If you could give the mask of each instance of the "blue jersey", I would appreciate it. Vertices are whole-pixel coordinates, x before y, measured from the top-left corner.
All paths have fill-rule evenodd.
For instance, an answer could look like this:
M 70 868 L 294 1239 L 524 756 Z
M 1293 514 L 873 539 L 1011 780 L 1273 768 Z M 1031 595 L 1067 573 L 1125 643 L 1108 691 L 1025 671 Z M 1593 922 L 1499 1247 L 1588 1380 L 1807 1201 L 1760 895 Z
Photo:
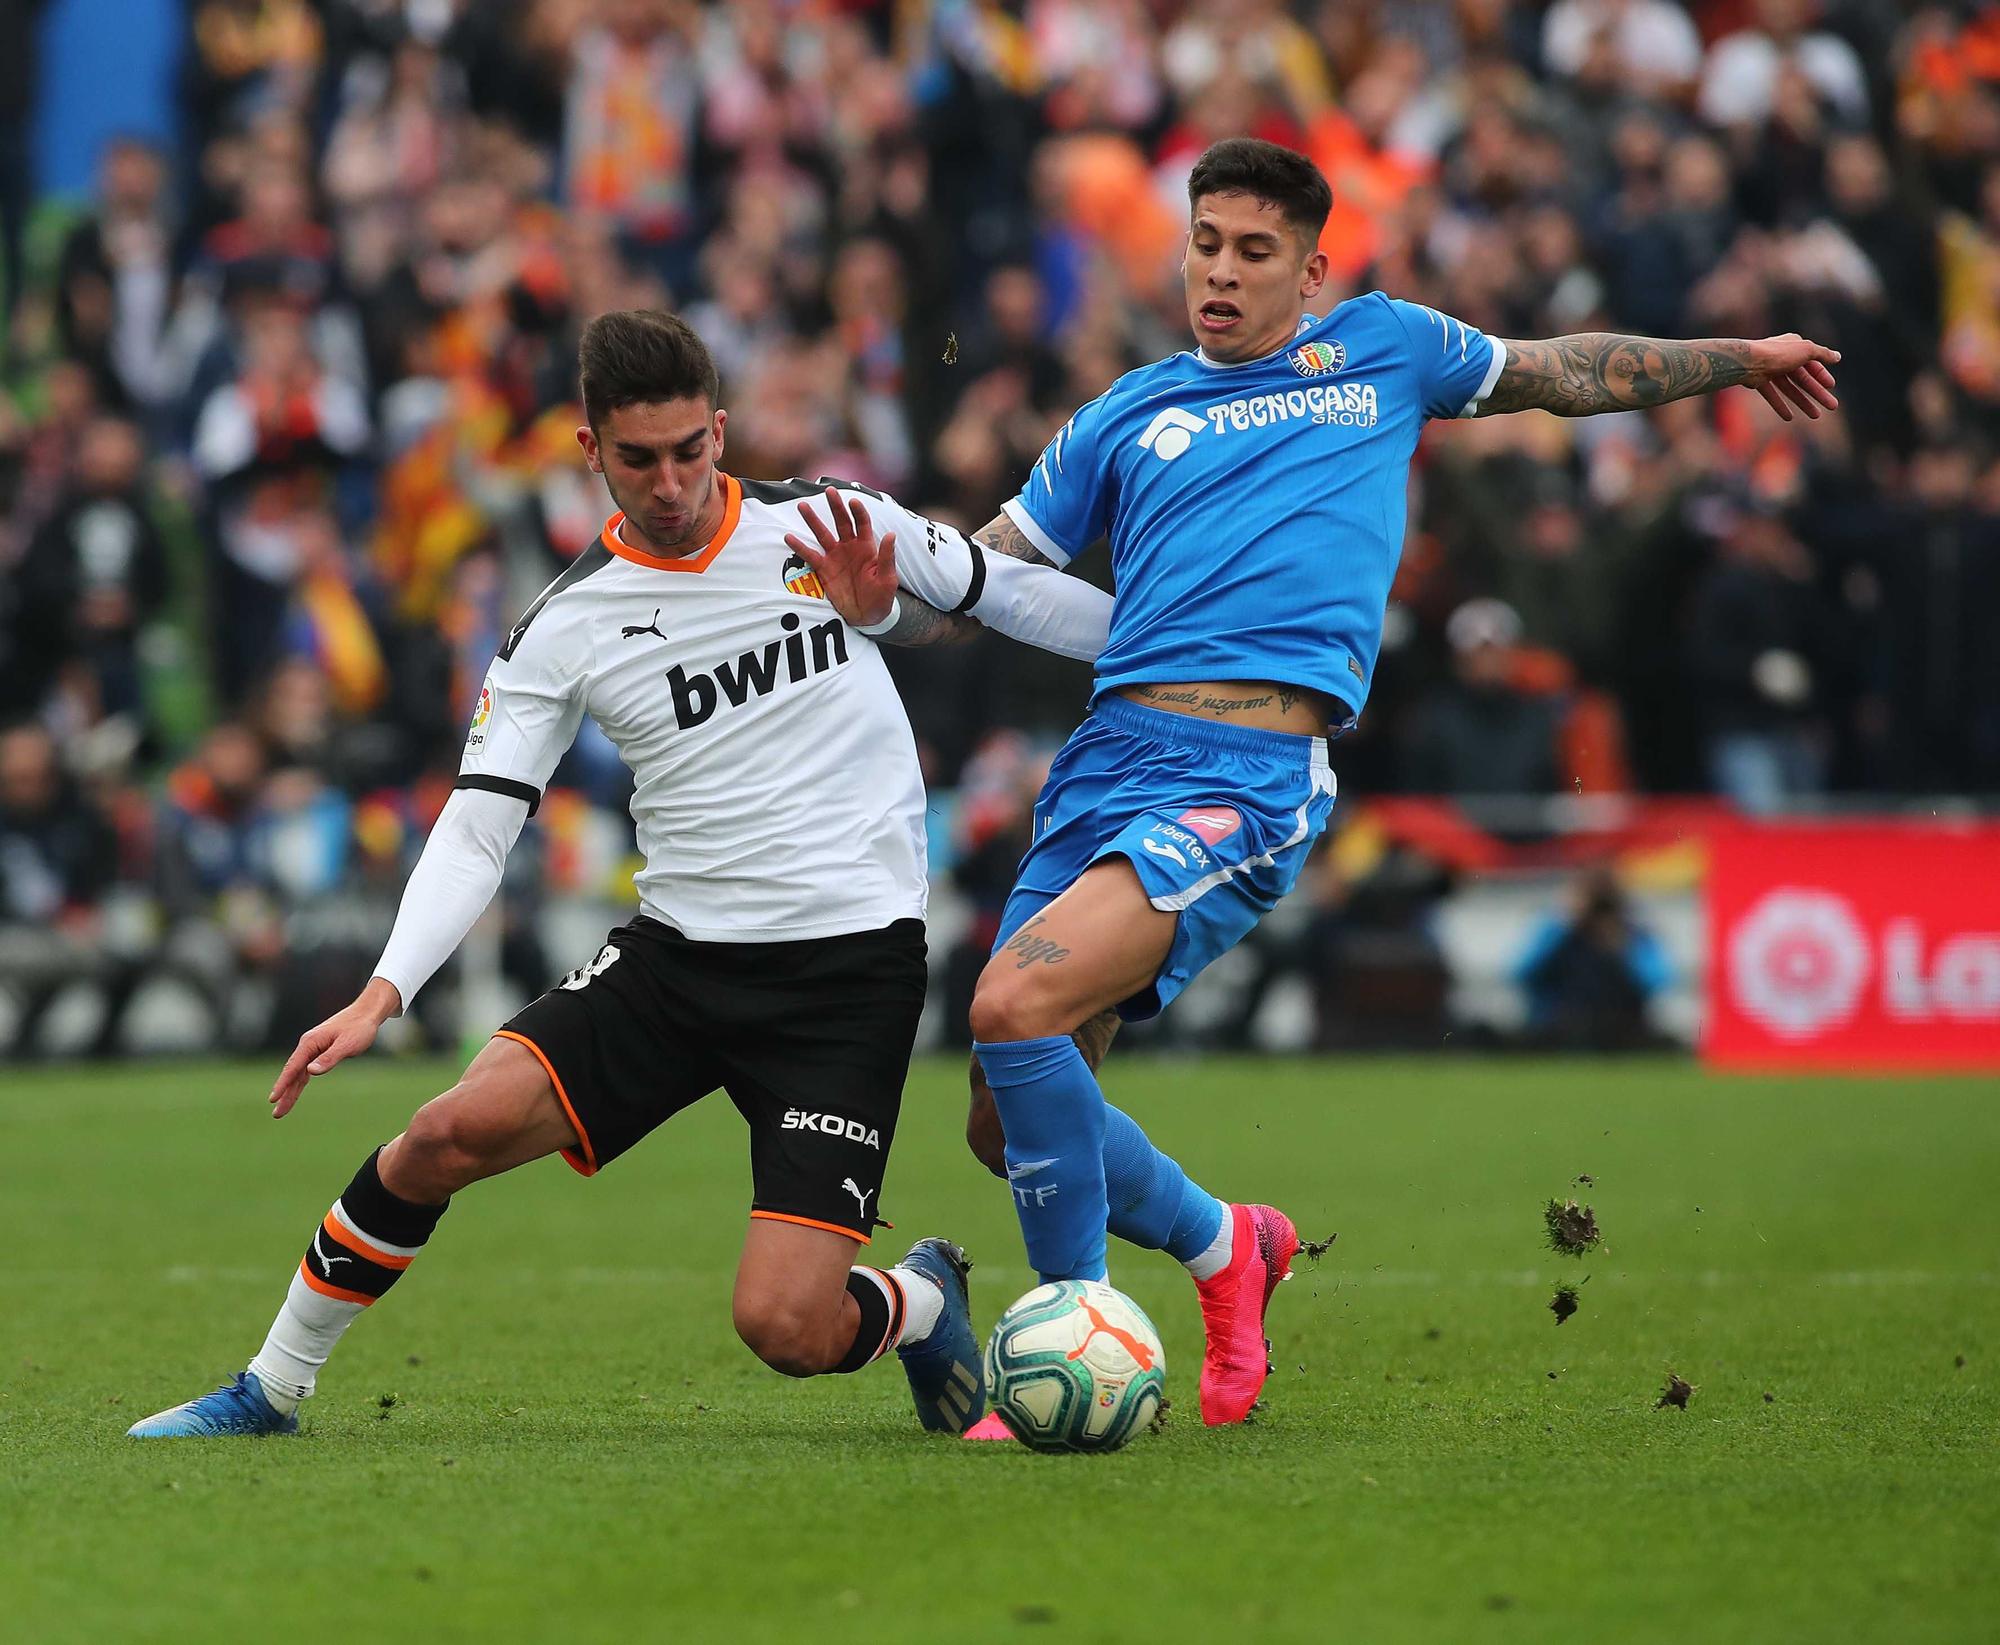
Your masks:
M 1040 550 L 1061 564 L 1108 533 L 1116 593 L 1108 643 L 1097 663 L 1097 693 L 1142 681 L 1265 680 L 1310 688 L 1360 710 L 1372 680 L 1386 604 L 1403 545 L 1409 464 L 1426 418 L 1469 415 L 1494 385 L 1505 359 L 1500 341 L 1430 309 L 1370 292 L 1303 321 L 1290 345 L 1262 359 L 1224 366 L 1193 350 L 1130 372 L 1079 411 L 1051 441 L 1007 513 Z

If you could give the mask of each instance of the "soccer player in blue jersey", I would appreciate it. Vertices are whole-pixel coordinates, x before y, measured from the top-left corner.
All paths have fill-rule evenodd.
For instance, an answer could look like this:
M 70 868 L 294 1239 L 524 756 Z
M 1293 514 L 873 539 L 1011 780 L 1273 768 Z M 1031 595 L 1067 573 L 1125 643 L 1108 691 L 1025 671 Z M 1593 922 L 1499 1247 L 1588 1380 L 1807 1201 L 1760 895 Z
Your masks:
M 1210 147 L 1192 170 L 1184 293 L 1196 347 L 1125 375 L 1057 432 L 1020 493 L 976 539 L 988 551 L 1061 564 L 1108 535 L 1117 593 L 1108 645 L 1098 659 L 1091 712 L 1056 760 L 1034 812 L 1034 834 L 971 1009 L 976 1075 L 969 1137 L 979 1158 L 1008 1179 L 1032 1263 L 1044 1279 L 1105 1277 L 1107 1233 L 1175 1255 L 1197 1279 L 1207 1339 L 1200 1389 L 1204 1421 L 1226 1424 L 1247 1415 L 1268 1373 L 1264 1312 L 1300 1243 L 1291 1221 L 1270 1206 L 1227 1204 L 1202 1189 L 1101 1094 L 1093 1070 L 1119 1020 L 1152 1017 L 1290 890 L 1335 801 L 1327 737 L 1351 725 L 1366 703 L 1404 533 L 1408 469 L 1426 420 L 1541 408 L 1567 417 L 1650 406 L 1749 384 L 1784 418 L 1834 407 L 1831 350 L 1797 336 L 1683 342 L 1595 333 L 1534 342 L 1500 340 L 1431 309 L 1372 292 L 1309 315 L 1328 268 L 1316 244 L 1332 201 L 1327 181 L 1304 157 L 1265 142 L 1233 138 Z M 893 551 L 817 528 L 819 558 L 864 621 L 883 617 L 894 598 Z M 903 596 L 889 639 L 915 644 L 956 635 L 964 623 Z

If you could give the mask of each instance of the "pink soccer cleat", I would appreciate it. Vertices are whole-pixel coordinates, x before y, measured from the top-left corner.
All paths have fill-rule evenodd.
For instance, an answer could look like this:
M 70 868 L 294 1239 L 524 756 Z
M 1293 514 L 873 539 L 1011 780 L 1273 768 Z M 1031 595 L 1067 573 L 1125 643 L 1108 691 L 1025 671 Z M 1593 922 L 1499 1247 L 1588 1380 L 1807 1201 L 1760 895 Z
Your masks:
M 1200 1403 L 1204 1423 L 1212 1427 L 1241 1421 L 1255 1404 L 1270 1369 L 1264 1316 L 1274 1289 L 1287 1275 L 1300 1243 L 1295 1226 L 1282 1212 L 1265 1205 L 1227 1207 L 1234 1221 L 1232 1258 L 1225 1270 L 1197 1283 L 1207 1340 L 1200 1381 Z
M 962 1433 L 961 1439 L 967 1441 L 995 1441 L 1018 1442 L 997 1411 L 991 1411 Z

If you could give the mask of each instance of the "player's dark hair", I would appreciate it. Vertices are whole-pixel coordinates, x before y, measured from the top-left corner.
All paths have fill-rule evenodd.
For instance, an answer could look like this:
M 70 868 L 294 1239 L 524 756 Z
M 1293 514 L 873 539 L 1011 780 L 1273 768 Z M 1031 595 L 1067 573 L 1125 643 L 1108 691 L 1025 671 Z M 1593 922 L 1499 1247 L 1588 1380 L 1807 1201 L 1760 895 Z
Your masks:
M 583 329 L 579 345 L 579 382 L 587 422 L 596 430 L 603 415 L 630 405 L 699 397 L 713 410 L 719 397 L 719 376 L 711 354 L 697 334 L 679 316 L 656 310 L 610 311 L 591 320 Z
M 1315 163 L 1299 153 L 1270 142 L 1251 138 L 1229 138 L 1214 143 L 1198 158 L 1188 180 L 1188 194 L 1191 212 L 1203 196 L 1211 194 L 1243 194 L 1276 207 L 1287 223 L 1298 230 L 1310 245 L 1316 244 L 1332 207 L 1332 190 Z

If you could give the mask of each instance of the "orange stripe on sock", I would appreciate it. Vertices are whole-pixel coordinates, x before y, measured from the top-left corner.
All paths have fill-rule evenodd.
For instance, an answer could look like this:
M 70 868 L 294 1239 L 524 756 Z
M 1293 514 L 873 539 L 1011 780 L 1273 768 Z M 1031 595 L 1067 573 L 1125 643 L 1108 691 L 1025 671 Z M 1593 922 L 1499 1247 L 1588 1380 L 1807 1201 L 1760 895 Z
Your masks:
M 881 1280 L 885 1282 L 890 1293 L 891 1305 L 890 1318 L 881 1347 L 877 1350 L 877 1358 L 886 1353 L 898 1343 L 907 1314 L 907 1294 L 901 1282 L 891 1273 L 885 1270 L 876 1270 Z
M 300 1268 L 300 1275 L 311 1289 L 331 1299 L 368 1306 L 378 1299 L 366 1294 L 331 1285 L 314 1274 L 302 1258 Z
M 377 1247 L 341 1222 L 330 1210 L 322 1225 L 324 1231 L 339 1243 L 359 1256 L 379 1265 L 399 1272 L 407 1268 L 413 1260 L 412 1256 L 394 1255 Z
M 562 1157 L 579 1173 L 586 1176 L 596 1174 L 599 1168 L 587 1131 L 578 1118 L 561 1079 L 544 1051 L 531 1040 L 517 1032 L 503 1029 L 497 1031 L 492 1037 L 510 1040 L 522 1045 L 536 1057 L 549 1077 L 557 1097 L 576 1133 L 581 1147 L 581 1158 L 576 1150 L 566 1148 L 561 1151 Z
M 871 1243 L 869 1236 L 838 1224 L 796 1215 L 754 1209 L 749 1213 L 752 1220 L 772 1220 L 821 1229 L 845 1236 L 865 1246 Z

